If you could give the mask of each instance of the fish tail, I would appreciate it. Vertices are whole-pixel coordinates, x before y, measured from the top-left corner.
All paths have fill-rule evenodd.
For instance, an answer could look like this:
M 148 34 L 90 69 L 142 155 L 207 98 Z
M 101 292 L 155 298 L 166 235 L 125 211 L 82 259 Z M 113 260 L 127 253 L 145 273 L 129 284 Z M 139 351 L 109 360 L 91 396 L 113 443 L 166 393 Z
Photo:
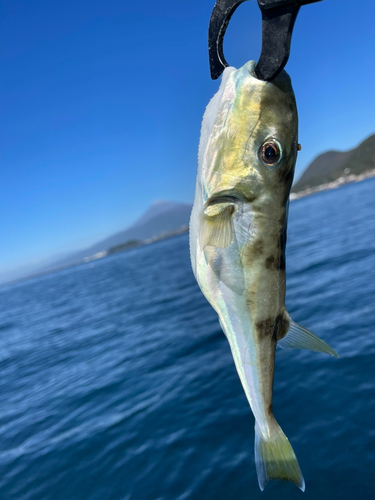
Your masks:
M 259 487 L 263 491 L 265 484 L 272 479 L 279 479 L 294 482 L 303 492 L 305 489 L 305 483 L 296 457 L 292 447 L 279 425 L 275 422 L 270 439 L 265 439 L 257 423 L 255 423 L 255 458 Z

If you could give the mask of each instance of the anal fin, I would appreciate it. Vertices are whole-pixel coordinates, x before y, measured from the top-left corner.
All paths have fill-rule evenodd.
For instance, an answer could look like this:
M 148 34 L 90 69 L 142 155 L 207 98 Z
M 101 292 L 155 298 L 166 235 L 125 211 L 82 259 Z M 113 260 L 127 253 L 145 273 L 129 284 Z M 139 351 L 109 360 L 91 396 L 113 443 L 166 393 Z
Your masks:
M 326 343 L 313 333 L 307 329 L 296 323 L 292 320 L 290 320 L 290 326 L 287 335 L 278 342 L 279 347 L 283 348 L 306 349 L 331 355 L 331 356 L 338 357 L 337 352 Z

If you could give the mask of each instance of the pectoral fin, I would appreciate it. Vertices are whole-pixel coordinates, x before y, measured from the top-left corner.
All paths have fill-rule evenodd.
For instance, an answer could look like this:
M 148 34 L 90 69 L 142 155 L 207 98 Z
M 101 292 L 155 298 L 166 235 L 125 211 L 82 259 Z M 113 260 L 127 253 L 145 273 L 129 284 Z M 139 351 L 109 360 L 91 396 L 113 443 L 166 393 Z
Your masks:
M 200 223 L 200 236 L 201 248 L 203 249 L 207 246 L 211 246 L 219 248 L 226 248 L 231 242 L 233 237 L 233 233 L 231 217 L 234 211 L 234 205 L 227 203 L 218 203 L 208 206 L 204 211 Z
M 291 320 L 290 321 L 290 326 L 288 332 L 284 338 L 278 341 L 279 347 L 284 348 L 307 349 L 314 351 L 320 352 L 331 355 L 331 356 L 338 357 L 338 355 L 335 350 L 313 333 L 307 329 L 298 324 Z

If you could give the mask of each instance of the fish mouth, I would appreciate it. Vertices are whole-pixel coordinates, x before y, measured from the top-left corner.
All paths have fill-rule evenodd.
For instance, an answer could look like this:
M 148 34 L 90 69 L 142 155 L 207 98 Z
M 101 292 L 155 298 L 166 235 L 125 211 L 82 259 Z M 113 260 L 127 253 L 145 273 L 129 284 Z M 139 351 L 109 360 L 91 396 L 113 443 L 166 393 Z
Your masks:
M 206 207 L 221 203 L 225 203 L 236 204 L 247 201 L 243 194 L 240 192 L 231 190 L 230 192 L 226 191 L 214 194 L 206 201 L 205 206 Z

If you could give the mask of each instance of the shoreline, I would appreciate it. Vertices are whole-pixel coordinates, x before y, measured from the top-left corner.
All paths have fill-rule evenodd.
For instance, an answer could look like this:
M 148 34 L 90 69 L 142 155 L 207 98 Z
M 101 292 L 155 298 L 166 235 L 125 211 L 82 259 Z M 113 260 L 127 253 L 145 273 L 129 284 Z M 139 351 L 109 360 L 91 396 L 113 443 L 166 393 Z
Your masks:
M 47 275 L 73 267 L 98 260 L 114 254 L 141 247 L 183 234 L 188 232 L 188 226 L 183 226 L 177 230 L 162 234 L 146 240 L 134 242 L 130 247 L 128 243 L 111 248 L 86 257 L 79 261 L 63 266 L 47 270 L 20 278 L 6 282 L 0 283 L 0 287 L 11 285 L 24 281 Z M 359 175 L 351 174 L 341 177 L 332 182 L 309 188 L 299 192 L 290 194 L 290 202 L 324 191 L 334 190 L 350 183 L 356 183 L 370 178 L 375 177 L 375 168 L 372 170 L 368 170 Z
M 352 183 L 360 182 L 375 176 L 375 168 L 372 170 L 368 170 L 359 175 L 351 174 L 340 177 L 334 181 L 316 186 L 294 193 L 292 192 L 290 195 L 290 201 L 298 200 L 298 199 L 314 194 L 324 191 L 336 189 L 347 184 Z
M 76 262 L 55 268 L 43 271 L 13 280 L 1 283 L 0 282 L 0 287 L 16 284 L 21 282 L 40 277 L 84 264 L 91 263 L 93 262 L 115 254 L 142 247 L 187 233 L 189 229 L 187 225 L 183 225 L 177 230 L 166 233 L 144 240 L 137 241 L 137 243 L 127 247 L 128 244 L 120 245 L 111 248 L 86 257 Z

